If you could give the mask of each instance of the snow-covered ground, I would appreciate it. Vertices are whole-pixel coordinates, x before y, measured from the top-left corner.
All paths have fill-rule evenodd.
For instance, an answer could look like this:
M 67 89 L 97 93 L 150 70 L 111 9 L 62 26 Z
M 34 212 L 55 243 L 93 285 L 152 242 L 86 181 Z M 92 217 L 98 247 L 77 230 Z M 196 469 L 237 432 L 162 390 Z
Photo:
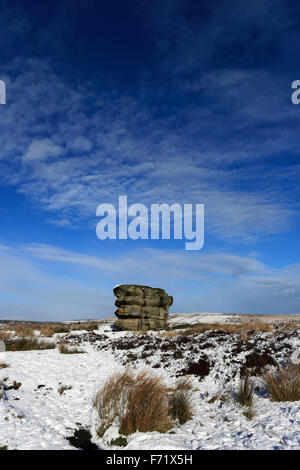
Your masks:
M 111 374 L 131 365 L 137 371 L 146 367 L 154 374 L 162 375 L 166 382 L 172 386 L 178 377 L 187 373 L 191 364 L 201 364 L 208 367 L 208 371 L 203 367 L 190 375 L 193 385 L 192 398 L 194 415 L 192 420 L 165 433 L 136 433 L 128 437 L 128 444 L 125 449 L 265 449 L 300 449 L 300 402 L 272 402 L 261 387 L 259 374 L 252 379 L 257 387 L 254 402 L 254 417 L 249 420 L 242 413 L 246 410 L 238 404 L 233 396 L 237 390 L 243 366 L 247 365 L 247 357 L 251 354 L 269 354 L 280 363 L 289 360 L 299 364 L 300 340 L 298 330 L 270 332 L 250 332 L 246 339 L 242 340 L 239 334 L 221 334 L 210 331 L 187 337 L 181 335 L 167 338 L 155 331 L 143 336 L 128 332 L 117 332 L 105 325 L 93 332 L 81 331 L 64 335 L 56 334 L 51 341 L 57 341 L 63 337 L 71 344 L 79 346 L 86 353 L 70 355 L 60 354 L 58 349 L 34 351 L 0 353 L 0 363 L 5 361 L 9 367 L 0 369 L 0 380 L 4 381 L 3 396 L 0 400 L 0 447 L 5 445 L 9 449 L 74 449 L 66 438 L 82 427 L 91 432 L 93 442 L 101 449 L 111 449 L 110 440 L 118 436 L 117 427 L 111 427 L 101 439 L 96 434 L 98 423 L 93 406 L 93 400 L 97 391 Z M 15 381 L 21 384 L 17 390 L 11 387 Z M 63 393 L 58 393 L 62 386 L 67 387 Z M 226 399 L 213 398 L 222 394 Z
M 235 317 L 234 315 L 218 313 L 192 313 L 188 314 L 182 313 L 178 313 L 170 315 L 169 320 L 169 324 L 178 324 L 178 325 L 187 323 L 191 324 L 204 323 L 216 323 L 214 322 L 222 323 L 238 320 L 238 317 Z

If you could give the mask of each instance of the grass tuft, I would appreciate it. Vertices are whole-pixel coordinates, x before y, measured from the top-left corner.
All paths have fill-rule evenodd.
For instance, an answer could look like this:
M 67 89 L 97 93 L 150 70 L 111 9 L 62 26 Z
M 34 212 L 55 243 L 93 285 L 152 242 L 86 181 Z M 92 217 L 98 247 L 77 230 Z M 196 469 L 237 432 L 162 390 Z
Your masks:
M 98 430 L 98 434 L 101 438 L 107 429 L 108 429 L 116 418 L 121 416 L 127 400 L 128 389 L 134 385 L 134 378 L 132 374 L 127 371 L 120 373 L 116 373 L 110 377 L 96 395 L 94 402 L 94 406 L 98 412 L 101 424 Z
M 170 397 L 169 400 L 169 414 L 173 420 L 178 420 L 180 426 L 192 418 L 192 409 L 191 404 L 190 393 L 186 390 L 175 391 Z
M 251 407 L 250 408 L 242 413 L 248 420 L 252 420 L 255 415 L 255 413 Z
M 123 447 L 127 446 L 128 442 L 126 438 L 121 436 L 118 436 L 120 437 L 114 439 L 110 441 L 110 445 L 113 446 Z
M 262 377 L 265 386 L 272 400 L 277 402 L 294 401 L 300 401 L 300 369 L 299 365 L 291 365 L 286 368 L 277 368 L 277 370 L 273 372 L 265 372 Z
M 190 391 L 192 388 L 192 384 L 190 378 L 182 378 L 178 380 L 174 388 L 174 391 Z
M 166 432 L 172 428 L 173 424 L 172 420 L 178 419 L 181 425 L 192 417 L 189 392 L 191 385 L 189 380 L 184 379 L 179 382 L 174 389 L 170 389 L 162 380 L 160 376 L 152 376 L 148 372 L 144 371 L 135 376 L 133 372 L 126 370 L 125 372 L 114 374 L 104 385 L 97 394 L 94 401 L 94 406 L 97 410 L 101 421 L 101 424 L 98 430 L 98 434 L 101 438 L 106 431 L 113 423 L 117 418 L 120 426 L 119 433 L 125 436 L 129 435 L 137 431 L 144 432 L 158 431 L 159 432 Z
M 136 379 L 134 385 L 128 390 L 126 406 L 121 416 L 120 429 L 120 433 L 124 435 L 129 435 L 137 431 L 144 432 L 158 431 L 164 433 L 173 427 L 168 414 L 168 400 L 167 395 L 168 389 L 163 383 L 161 377 L 154 377 L 149 375 L 145 372 L 141 372 Z
M 239 388 L 237 395 L 237 400 L 240 405 L 248 407 L 251 407 L 253 403 L 253 385 L 249 379 L 249 375 L 246 375 L 244 379 L 242 380 L 241 380 Z
M 80 354 L 84 353 L 84 351 L 79 349 L 75 347 L 71 347 L 65 343 L 60 343 L 58 348 L 60 353 L 63 354 Z

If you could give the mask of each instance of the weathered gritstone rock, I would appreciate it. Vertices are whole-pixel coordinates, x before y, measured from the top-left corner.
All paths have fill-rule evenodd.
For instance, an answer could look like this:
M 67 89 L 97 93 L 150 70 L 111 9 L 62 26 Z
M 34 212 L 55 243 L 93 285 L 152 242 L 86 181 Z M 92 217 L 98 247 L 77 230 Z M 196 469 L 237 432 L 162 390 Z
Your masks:
M 173 298 L 166 293 L 163 289 L 146 286 L 124 284 L 117 286 L 113 289 L 114 293 L 117 298 L 115 304 L 118 308 L 115 313 L 118 318 L 114 326 L 123 330 L 145 330 L 163 328 L 167 327 L 168 310 L 173 302 Z

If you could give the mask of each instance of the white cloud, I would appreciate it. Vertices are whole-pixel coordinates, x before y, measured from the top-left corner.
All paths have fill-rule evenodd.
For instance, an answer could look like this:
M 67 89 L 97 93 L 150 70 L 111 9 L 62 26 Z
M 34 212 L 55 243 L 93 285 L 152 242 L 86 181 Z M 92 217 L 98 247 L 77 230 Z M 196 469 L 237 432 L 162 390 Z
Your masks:
M 128 252 L 116 258 L 107 259 L 96 256 L 84 254 L 49 245 L 41 244 L 27 245 L 23 248 L 24 252 L 29 254 L 34 257 L 46 260 L 72 264 L 83 265 L 101 270 L 113 272 L 125 272 L 132 268 L 137 275 L 145 274 L 150 270 L 154 273 L 162 273 L 166 276 L 169 271 L 176 270 L 178 274 L 181 278 L 191 279 L 208 278 L 215 275 L 220 275 L 234 277 L 238 277 L 247 274 L 264 272 L 265 268 L 264 264 L 254 258 L 223 253 L 207 254 L 201 252 L 193 254 L 193 256 L 186 252 L 174 251 L 168 250 L 164 251 L 155 249 L 141 249 Z M 159 268 L 162 264 L 164 268 Z
M 22 162 L 34 162 L 43 160 L 47 160 L 50 157 L 56 157 L 60 156 L 64 153 L 65 149 L 59 145 L 55 145 L 50 139 L 46 138 L 47 139 L 37 139 L 32 142 L 29 146 L 26 152 L 22 158 Z
M 29 253 L 34 257 L 46 260 L 53 261 L 59 261 L 63 263 L 66 263 L 82 265 L 92 268 L 100 269 L 105 271 L 107 270 L 111 271 L 117 269 L 116 263 L 102 259 L 98 257 L 77 253 L 72 251 L 48 245 L 38 244 L 33 244 L 25 247 L 25 251 Z
M 91 141 L 90 140 L 85 138 L 86 137 L 79 136 L 78 138 L 77 136 L 73 142 L 70 142 L 70 147 L 76 151 L 88 151 L 92 150 L 93 145 Z

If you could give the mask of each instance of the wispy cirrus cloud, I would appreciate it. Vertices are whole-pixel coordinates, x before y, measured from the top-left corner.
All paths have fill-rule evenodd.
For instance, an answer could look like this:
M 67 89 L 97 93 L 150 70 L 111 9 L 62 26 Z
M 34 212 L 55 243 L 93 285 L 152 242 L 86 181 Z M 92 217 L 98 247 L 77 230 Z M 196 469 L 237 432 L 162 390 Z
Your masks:
M 190 258 L 189 253 L 181 253 L 177 251 L 164 252 L 160 250 L 150 249 L 142 249 L 133 251 L 118 257 L 107 259 L 96 256 L 86 255 L 57 247 L 49 245 L 39 244 L 33 244 L 24 247 L 24 252 L 29 254 L 34 257 L 50 261 L 59 261 L 65 263 L 83 265 L 101 270 L 114 272 L 119 271 L 127 271 L 132 259 L 136 270 L 140 273 L 147 272 L 148 268 L 149 262 L 153 263 L 153 272 L 162 272 L 158 268 L 161 263 L 165 266 L 164 271 L 167 272 L 172 269 L 176 269 L 182 272 L 181 276 L 193 277 L 195 278 L 217 274 L 228 276 L 238 277 L 245 274 L 261 272 L 265 269 L 264 264 L 251 257 L 248 257 L 223 253 L 213 254 L 199 254 Z M 188 263 L 188 271 L 185 269 Z M 145 259 L 147 262 L 145 266 Z
M 172 116 L 155 120 L 150 107 L 134 98 L 113 97 L 108 94 L 93 95 L 93 106 L 86 109 L 84 88 L 76 91 L 55 74 L 48 63 L 30 59 L 19 69 L 20 64 L 16 60 L 11 88 L 14 99 L 0 116 L 0 124 L 4 130 L 0 138 L 2 146 L 2 180 L 13 185 L 31 201 L 44 210 L 54 214 L 48 219 L 67 226 L 94 220 L 95 209 L 100 202 L 116 202 L 117 194 L 127 194 L 133 202 L 184 202 L 205 203 L 207 213 L 207 229 L 223 237 L 249 237 L 286 230 L 295 214 L 291 199 L 291 191 L 285 191 L 281 184 L 290 172 L 290 179 L 293 173 L 292 167 L 268 173 L 266 165 L 259 158 L 272 150 L 268 146 L 268 136 L 264 138 L 263 147 L 254 154 L 256 143 L 247 134 L 231 140 L 230 146 L 221 139 L 230 123 L 241 125 L 240 115 L 234 117 L 234 109 L 226 125 L 219 122 L 214 143 L 213 124 L 213 115 L 205 125 L 203 110 L 199 109 L 199 115 L 187 108 L 188 123 L 172 129 Z M 281 132 L 282 143 L 277 142 L 277 151 L 286 145 L 284 138 L 291 140 L 291 136 Z M 231 161 L 242 161 L 251 160 L 251 166 L 237 165 L 233 169 Z M 26 121 L 19 118 L 21 114 L 26 115 Z M 23 166 L 24 162 L 30 163 L 30 167 Z M 295 198 L 298 190 L 295 186 Z
M 286 230 L 294 223 L 298 187 L 285 184 L 294 178 L 295 162 L 289 161 L 284 165 L 277 162 L 283 152 L 296 153 L 298 148 L 299 112 L 290 102 L 288 76 L 281 70 L 274 76 L 271 59 L 283 54 L 284 42 L 275 41 L 277 33 L 286 38 L 286 31 L 297 31 L 297 21 L 292 9 L 280 0 L 276 0 L 274 7 L 257 1 L 246 6 L 234 0 L 229 7 L 221 4 L 194 5 L 181 1 L 165 2 L 163 7 L 156 2 L 142 6 L 148 19 L 147 25 L 153 46 L 153 59 L 159 77 L 155 79 L 148 69 L 137 84 L 134 96 L 121 89 L 109 88 L 102 75 L 100 84 L 66 80 L 59 72 L 56 61 L 47 56 L 43 59 L 35 57 L 37 46 L 28 48 L 25 56 L 5 61 L 1 71 L 8 80 L 9 104 L 0 115 L 1 180 L 12 185 L 32 203 L 51 214 L 47 219 L 61 226 L 70 227 L 94 222 L 95 209 L 100 202 L 115 202 L 117 194 L 126 194 L 135 202 L 196 202 L 206 204 L 206 229 L 218 236 L 249 239 Z M 69 32 L 74 26 L 67 13 L 70 5 L 64 3 L 42 28 L 33 33 L 31 21 L 24 10 L 18 9 L 16 20 L 19 26 L 11 27 L 11 38 L 23 27 L 24 33 L 29 30 L 45 44 L 46 37 L 62 48 L 69 39 L 64 27 L 70 22 Z M 268 27 L 261 19 L 270 16 Z M 266 61 L 258 60 L 263 50 Z

